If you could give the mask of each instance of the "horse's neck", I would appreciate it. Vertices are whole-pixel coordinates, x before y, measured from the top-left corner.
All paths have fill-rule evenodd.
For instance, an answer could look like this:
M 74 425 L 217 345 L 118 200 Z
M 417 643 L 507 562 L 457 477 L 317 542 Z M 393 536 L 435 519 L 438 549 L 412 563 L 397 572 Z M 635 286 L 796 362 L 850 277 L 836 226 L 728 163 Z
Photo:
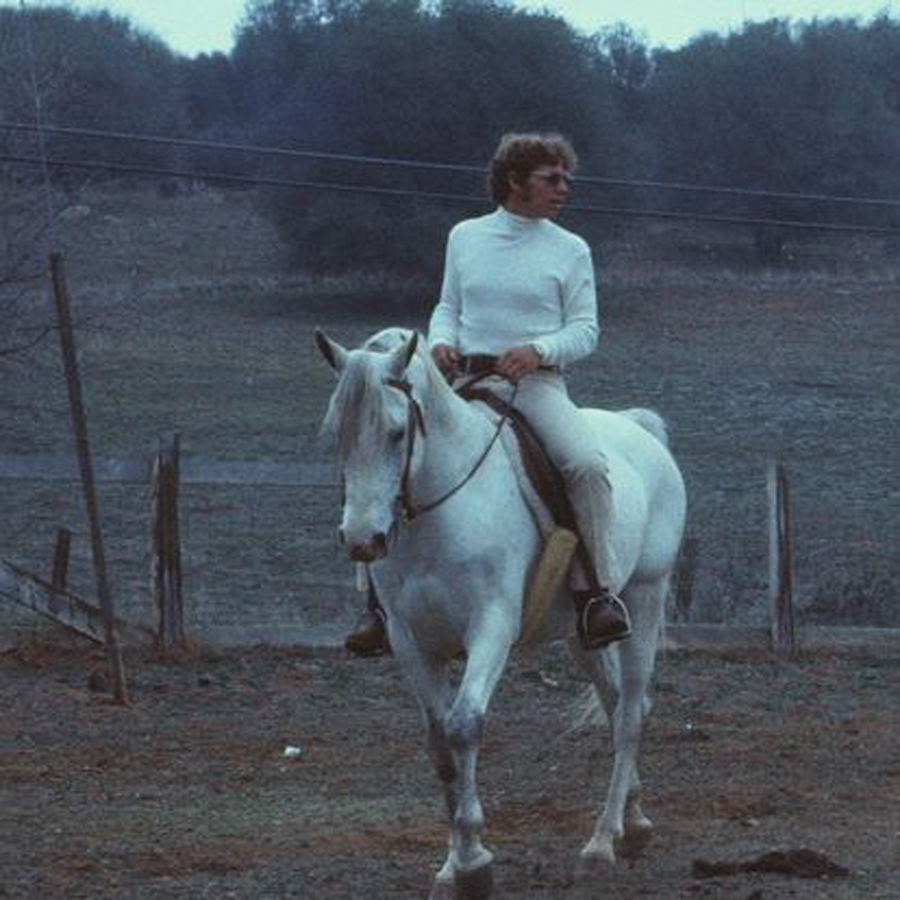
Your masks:
M 483 413 L 459 397 L 450 404 L 451 415 L 431 418 L 426 414 L 427 437 L 425 441 L 425 453 L 422 464 L 417 472 L 413 487 L 419 494 L 422 500 L 427 500 L 432 494 L 448 489 L 466 477 L 478 462 L 493 434 L 492 425 Z

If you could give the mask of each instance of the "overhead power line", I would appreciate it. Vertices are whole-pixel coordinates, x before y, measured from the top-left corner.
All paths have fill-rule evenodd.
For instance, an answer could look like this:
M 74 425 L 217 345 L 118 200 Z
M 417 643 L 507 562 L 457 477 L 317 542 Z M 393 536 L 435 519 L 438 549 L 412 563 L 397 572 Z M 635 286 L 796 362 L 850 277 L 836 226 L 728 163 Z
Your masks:
M 297 180 L 265 176 L 179 170 L 123 163 L 55 158 L 45 158 L 12 154 L 0 154 L 0 162 L 39 167 L 44 166 L 108 171 L 118 173 L 230 182 L 254 186 L 268 186 L 402 198 L 415 198 L 471 205 L 485 205 L 484 196 L 371 186 L 361 186 L 315 181 Z M 844 232 L 866 234 L 900 235 L 900 228 L 729 216 L 712 214 L 591 205 L 571 203 L 566 206 L 567 211 L 588 214 L 627 217 L 655 218 L 760 227 L 767 226 L 813 231 Z
M 460 202 L 484 202 L 484 198 L 477 196 L 371 186 L 342 184 L 281 178 L 271 176 L 192 171 L 95 160 L 74 160 L 49 157 L 46 161 L 50 166 L 101 170 L 121 173 L 153 175 L 180 178 L 231 182 L 240 184 L 315 189 L 351 193 L 358 193 L 402 197 L 413 197 Z M 10 154 L 0 154 L 0 161 L 29 165 L 43 165 L 43 160 L 38 157 Z
M 167 146 L 241 153 L 250 155 L 324 161 L 350 164 L 485 175 L 485 168 L 471 165 L 434 162 L 361 155 L 302 150 L 247 144 L 166 137 L 104 130 L 42 125 L 19 122 L 0 122 L 0 127 L 7 130 L 114 141 L 136 142 Z M 900 208 L 900 200 L 820 194 L 810 194 L 650 180 L 625 179 L 586 175 L 578 175 L 576 183 L 635 189 L 647 189 L 700 194 L 808 202 L 826 202 L 830 204 Z

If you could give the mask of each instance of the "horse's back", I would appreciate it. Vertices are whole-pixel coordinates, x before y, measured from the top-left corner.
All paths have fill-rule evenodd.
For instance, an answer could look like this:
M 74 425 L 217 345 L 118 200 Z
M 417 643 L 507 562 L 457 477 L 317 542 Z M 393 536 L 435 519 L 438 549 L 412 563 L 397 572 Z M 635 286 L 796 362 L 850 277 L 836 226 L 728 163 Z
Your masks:
M 650 409 L 638 408 L 616 411 L 586 408 L 581 411 L 590 419 L 599 444 L 609 459 L 619 457 L 645 476 L 680 480 L 680 473 L 669 449 L 668 435 L 665 422 L 661 416 Z
M 585 409 L 584 414 L 590 418 L 599 443 L 608 461 L 615 515 L 620 527 L 613 523 L 613 541 L 620 545 L 619 555 L 631 561 L 625 568 L 647 576 L 667 569 L 674 564 L 682 537 L 686 511 L 686 491 L 681 473 L 669 449 L 665 422 L 656 412 L 643 408 L 620 411 Z

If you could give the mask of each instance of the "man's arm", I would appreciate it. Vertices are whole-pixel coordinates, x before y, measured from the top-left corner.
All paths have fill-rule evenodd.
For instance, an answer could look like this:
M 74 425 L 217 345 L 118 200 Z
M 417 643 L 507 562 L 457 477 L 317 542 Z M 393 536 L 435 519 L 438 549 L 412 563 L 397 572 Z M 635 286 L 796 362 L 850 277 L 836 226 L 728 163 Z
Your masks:
M 575 257 L 564 280 L 562 301 L 564 323 L 562 328 L 553 334 L 542 337 L 534 343 L 545 365 L 566 365 L 590 354 L 596 346 L 599 334 L 599 327 L 597 311 L 597 297 L 593 265 L 589 248 L 585 243 Z

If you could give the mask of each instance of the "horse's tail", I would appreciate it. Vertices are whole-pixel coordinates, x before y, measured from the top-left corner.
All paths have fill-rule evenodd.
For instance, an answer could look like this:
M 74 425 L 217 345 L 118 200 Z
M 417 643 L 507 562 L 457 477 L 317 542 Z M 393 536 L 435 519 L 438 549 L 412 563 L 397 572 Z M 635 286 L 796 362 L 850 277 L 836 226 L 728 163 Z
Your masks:
M 623 410 L 621 414 L 630 419 L 650 433 L 660 441 L 664 446 L 668 446 L 668 437 L 666 424 L 662 417 L 654 411 L 646 408 L 631 408 L 633 409 Z

